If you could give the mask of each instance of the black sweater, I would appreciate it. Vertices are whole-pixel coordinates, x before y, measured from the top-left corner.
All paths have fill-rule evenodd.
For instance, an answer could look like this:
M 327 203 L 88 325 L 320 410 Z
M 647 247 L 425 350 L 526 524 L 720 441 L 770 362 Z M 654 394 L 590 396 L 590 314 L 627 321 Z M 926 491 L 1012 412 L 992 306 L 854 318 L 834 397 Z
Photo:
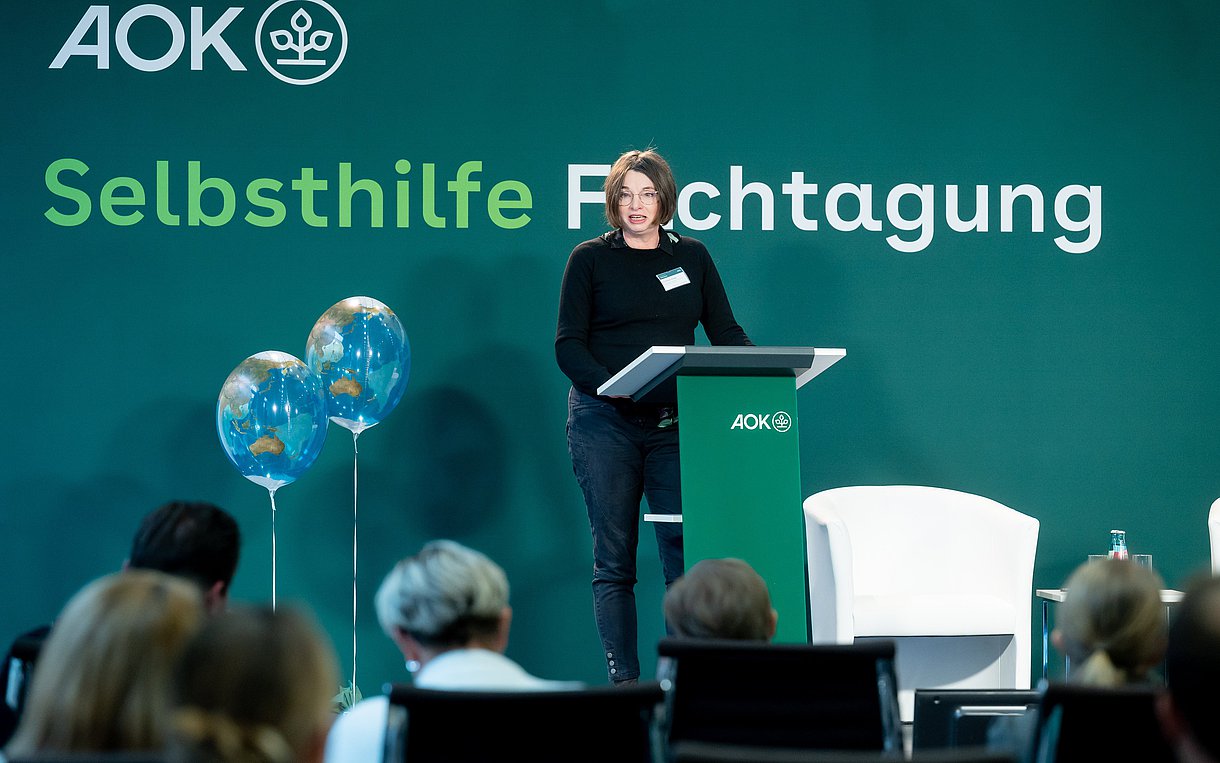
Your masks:
M 597 388 L 651 346 L 683 346 L 695 344 L 695 327 L 701 322 L 712 345 L 749 345 L 753 344 L 736 321 L 717 270 L 703 243 L 662 229 L 658 249 L 646 250 L 629 248 L 618 230 L 577 245 L 569 257 L 562 282 L 555 351 L 559 366 L 579 391 L 595 396 Z M 672 405 L 676 403 L 676 384 L 672 378 L 647 394 L 640 402 L 645 405 Z M 680 268 L 691 283 L 666 290 L 659 277 Z

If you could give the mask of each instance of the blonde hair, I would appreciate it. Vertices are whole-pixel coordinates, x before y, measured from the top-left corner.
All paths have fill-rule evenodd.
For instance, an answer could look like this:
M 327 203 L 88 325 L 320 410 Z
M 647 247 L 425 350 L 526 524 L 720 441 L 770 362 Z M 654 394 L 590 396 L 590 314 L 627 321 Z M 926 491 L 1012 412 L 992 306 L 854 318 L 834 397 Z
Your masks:
M 169 719 L 167 710 L 171 675 L 177 655 L 204 618 L 202 598 L 198 588 L 187 581 L 151 570 L 131 570 L 96 579 L 71 598 L 54 624 L 33 675 L 27 708 L 6 754 L 11 757 L 32 755 L 43 751 L 66 752 L 139 751 L 160 750 Z
M 772 604 L 765 582 L 752 567 L 739 558 L 700 560 L 684 575 L 672 584 L 664 597 L 663 608 L 666 621 L 675 635 L 681 637 L 769 641 L 772 635 Z
M 265 608 L 241 608 L 218 616 L 209 621 L 184 651 L 175 676 L 175 720 L 170 759 L 177 761 L 239 763 L 288 763 L 305 759 L 312 746 L 324 737 L 332 712 L 331 697 L 337 689 L 338 677 L 334 654 L 306 611 L 283 606 L 275 611 Z
M 655 149 L 650 148 L 642 151 L 634 150 L 624 153 L 615 161 L 604 183 L 606 219 L 613 228 L 623 228 L 619 195 L 625 183 L 627 173 L 631 171 L 640 172 L 649 178 L 658 194 L 657 223 L 664 226 L 673 218 L 677 207 L 677 197 L 676 182 L 668 163 Z
M 1056 628 L 1060 631 L 1065 652 L 1075 665 L 1071 677 L 1073 681 L 1091 685 L 1113 687 L 1144 680 L 1149 670 L 1159 661 L 1165 650 L 1167 629 L 1164 610 L 1160 599 L 1161 579 L 1154 571 L 1125 560 L 1112 559 L 1090 562 L 1078 567 L 1065 584 L 1068 595 L 1060 609 Z

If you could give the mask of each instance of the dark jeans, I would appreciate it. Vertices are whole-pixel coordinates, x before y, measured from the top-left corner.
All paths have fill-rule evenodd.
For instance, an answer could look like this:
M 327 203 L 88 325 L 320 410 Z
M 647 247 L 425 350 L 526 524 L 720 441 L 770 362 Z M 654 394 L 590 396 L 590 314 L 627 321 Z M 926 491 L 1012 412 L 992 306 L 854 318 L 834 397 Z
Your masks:
M 658 427 L 656 419 L 624 417 L 611 403 L 573 389 L 569 393 L 568 444 L 576 478 L 584 494 L 593 542 L 593 588 L 595 616 L 611 682 L 639 678 L 636 601 L 634 592 L 641 498 L 646 497 L 651 513 L 681 514 L 678 425 Z M 683 574 L 682 529 L 681 523 L 655 523 L 655 529 L 666 587 Z

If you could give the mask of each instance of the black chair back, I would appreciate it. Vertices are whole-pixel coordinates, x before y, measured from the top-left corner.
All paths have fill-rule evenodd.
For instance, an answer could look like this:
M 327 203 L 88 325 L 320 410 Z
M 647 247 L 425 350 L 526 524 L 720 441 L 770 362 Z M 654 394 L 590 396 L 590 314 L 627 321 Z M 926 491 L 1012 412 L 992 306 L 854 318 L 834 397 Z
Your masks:
M 9 758 L 9 763 L 166 763 L 166 757 L 156 753 L 146 752 L 41 752 L 30 756 L 19 756 L 15 758 Z
M 671 763 L 891 763 L 905 760 L 901 752 L 797 750 L 784 748 L 760 748 L 735 745 L 690 742 L 676 745 L 673 749 Z M 913 763 L 1016 763 L 1016 759 L 1012 756 L 977 748 L 960 747 L 915 753 L 910 759 Z
M 1103 688 L 1052 683 L 1045 688 L 1039 705 L 1035 739 L 1035 760 L 1041 763 L 1070 763 L 1115 758 L 1152 763 L 1175 760 L 1172 749 L 1162 732 L 1155 710 L 1159 689 L 1148 687 Z
M 658 682 L 622 688 L 602 687 L 555 691 L 455 691 L 422 689 L 404 685 L 393 686 L 389 695 L 390 709 L 385 763 L 497 763 L 503 761 L 530 761 L 534 763 L 653 763 L 655 752 L 653 732 L 656 710 L 665 698 Z
M 22 634 L 13 643 L 4 664 L 0 669 L 0 687 L 3 687 L 3 701 L 0 705 L 0 748 L 4 747 L 10 740 L 18 724 L 23 711 L 34 666 L 49 634 L 50 626 L 43 626 Z
M 843 645 L 777 644 L 666 638 L 659 643 L 659 656 L 673 660 L 673 675 L 666 712 L 667 739 L 671 745 L 690 741 L 754 746 L 833 750 L 902 751 L 901 727 L 898 712 L 893 642 L 881 641 Z
M 919 750 L 987 746 L 988 734 L 993 722 L 1000 718 L 1013 718 L 1026 715 L 1036 708 L 1040 700 L 1040 694 L 1035 690 L 999 689 L 916 689 L 914 693 L 914 708 L 912 750 Z

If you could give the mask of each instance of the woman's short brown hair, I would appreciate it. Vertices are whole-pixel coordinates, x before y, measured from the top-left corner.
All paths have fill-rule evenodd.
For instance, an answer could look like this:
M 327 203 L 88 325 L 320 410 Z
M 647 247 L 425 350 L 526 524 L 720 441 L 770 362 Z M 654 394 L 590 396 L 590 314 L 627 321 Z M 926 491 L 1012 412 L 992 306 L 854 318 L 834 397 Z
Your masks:
M 644 150 L 632 150 L 621 155 L 611 168 L 604 185 L 606 219 L 613 228 L 622 228 L 622 219 L 620 215 L 619 195 L 623 188 L 626 174 L 630 171 L 636 171 L 645 175 L 652 181 L 654 189 L 658 192 L 658 223 L 664 225 L 671 221 L 676 210 L 677 193 L 675 180 L 667 161 L 652 148 Z
M 663 599 L 663 610 L 666 622 L 674 636 L 687 638 L 753 640 L 769 641 L 773 637 L 775 622 L 771 601 L 765 581 L 748 563 L 736 558 L 702 559 L 670 586 Z

